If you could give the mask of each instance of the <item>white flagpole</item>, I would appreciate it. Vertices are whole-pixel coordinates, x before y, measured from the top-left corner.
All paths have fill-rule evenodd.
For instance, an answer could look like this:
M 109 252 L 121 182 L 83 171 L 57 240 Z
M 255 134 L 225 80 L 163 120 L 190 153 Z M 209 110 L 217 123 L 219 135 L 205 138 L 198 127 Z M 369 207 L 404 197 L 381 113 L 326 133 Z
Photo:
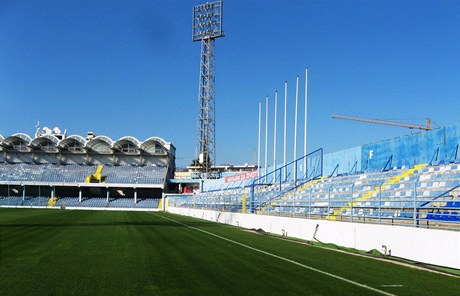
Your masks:
M 308 155 L 307 154 L 307 124 L 308 104 L 308 68 L 306 68 L 305 75 L 305 108 L 304 113 L 305 111 L 304 118 L 304 156 Z M 303 164 L 304 170 L 304 174 L 305 180 L 308 176 L 307 175 L 307 159 L 305 156 Z
M 298 112 L 298 92 L 299 76 L 297 76 L 296 81 L 296 85 L 295 104 L 295 110 L 294 137 L 294 157 L 293 157 L 295 162 L 294 163 L 294 178 L 295 186 L 297 183 L 297 161 L 296 163 L 297 157 L 297 132 Z
M 286 80 L 285 82 L 285 88 L 284 107 L 284 155 L 283 159 L 284 169 L 284 180 L 288 179 L 287 178 L 287 170 L 286 166 L 287 162 L 287 151 L 286 147 L 287 141 L 286 143 L 287 131 L 287 88 L 288 84 Z
M 261 138 L 261 120 L 262 104 L 260 99 L 259 101 L 259 106 L 258 125 L 258 154 L 257 165 L 258 175 L 260 178 L 260 170 L 261 166 L 260 162 Z M 259 181 L 260 183 L 260 180 Z
M 274 118 L 274 149 L 273 156 L 274 162 L 273 160 L 274 179 L 274 183 L 276 183 L 276 166 L 277 168 L 276 161 L 276 151 L 277 133 L 277 109 L 278 93 L 279 92 L 275 91 L 275 95 Z
M 268 96 L 266 96 L 266 117 L 265 136 L 265 170 L 264 175 L 266 175 L 268 170 L 268 115 L 269 109 L 268 100 Z M 267 181 L 265 177 L 265 182 Z

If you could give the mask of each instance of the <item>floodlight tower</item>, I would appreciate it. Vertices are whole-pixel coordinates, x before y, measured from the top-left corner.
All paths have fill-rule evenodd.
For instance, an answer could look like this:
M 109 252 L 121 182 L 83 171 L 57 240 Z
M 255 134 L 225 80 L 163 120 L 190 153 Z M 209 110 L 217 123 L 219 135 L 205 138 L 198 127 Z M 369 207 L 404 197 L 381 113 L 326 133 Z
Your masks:
M 201 41 L 201 51 L 200 72 L 199 85 L 198 108 L 197 138 L 196 157 L 201 167 L 201 172 L 205 177 L 212 176 L 211 167 L 215 162 L 216 157 L 215 152 L 215 57 L 214 53 L 215 39 L 224 36 L 222 29 L 222 1 L 216 1 L 198 5 L 193 7 L 192 30 L 192 42 Z

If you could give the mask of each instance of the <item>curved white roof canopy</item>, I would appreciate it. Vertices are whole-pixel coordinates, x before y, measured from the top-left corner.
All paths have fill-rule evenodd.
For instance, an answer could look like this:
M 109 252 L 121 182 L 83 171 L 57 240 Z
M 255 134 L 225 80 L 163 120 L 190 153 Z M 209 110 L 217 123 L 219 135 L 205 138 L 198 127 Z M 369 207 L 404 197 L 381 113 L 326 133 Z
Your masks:
M 140 148 L 140 144 L 139 140 L 134 137 L 128 136 L 126 136 L 121 138 L 117 141 L 113 143 L 113 149 L 124 153 L 138 153 Z
M 58 145 L 60 149 L 63 149 L 68 150 L 74 152 L 84 152 L 85 148 L 84 148 L 87 141 L 82 136 L 76 135 L 72 135 L 60 141 Z
M 140 145 L 140 149 L 148 153 L 161 153 L 165 151 L 166 149 L 165 145 L 166 141 L 161 138 L 157 137 L 151 137 L 147 139 Z
M 32 140 L 29 145 L 30 147 L 40 149 L 47 152 L 57 152 L 58 150 L 57 146 L 59 143 L 59 139 L 53 135 L 46 134 Z
M 125 136 L 116 141 L 106 136 L 101 135 L 88 140 L 79 135 L 72 135 L 61 140 L 52 134 L 45 134 L 33 139 L 29 135 L 22 133 L 16 133 L 6 138 L 0 135 L 0 145 L 2 146 L 24 151 L 30 151 L 30 148 L 37 149 L 41 149 L 48 152 L 52 151 L 56 151 L 60 149 L 76 152 L 84 152 L 88 150 L 101 154 L 111 154 L 117 151 L 124 153 L 132 153 L 138 154 L 142 152 L 153 154 L 162 154 L 169 151 L 168 144 L 170 144 L 160 137 L 150 137 L 141 143 L 137 138 L 130 136 Z
M 113 140 L 106 136 L 98 136 L 88 141 L 85 146 L 86 149 L 94 151 L 98 153 L 105 154 L 110 154 L 114 151 L 112 151 L 113 145 Z
M 13 147 L 14 149 L 23 150 L 28 150 L 29 148 L 28 147 L 32 140 L 32 138 L 26 134 L 22 133 L 16 133 L 2 140 L 2 145 L 6 147 Z

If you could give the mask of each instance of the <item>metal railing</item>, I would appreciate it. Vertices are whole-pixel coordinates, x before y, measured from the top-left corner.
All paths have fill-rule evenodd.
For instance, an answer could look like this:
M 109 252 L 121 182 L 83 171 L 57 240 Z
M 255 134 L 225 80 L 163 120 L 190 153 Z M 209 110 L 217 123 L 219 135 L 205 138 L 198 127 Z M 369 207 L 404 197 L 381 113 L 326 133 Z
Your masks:
M 260 194 L 253 200 L 248 199 L 243 207 L 243 194 L 250 194 L 247 188 L 219 194 L 197 195 L 184 199 L 177 199 L 173 198 L 168 201 L 171 206 L 234 212 L 241 212 L 243 208 L 254 209 L 253 213 L 258 214 L 314 219 L 322 219 L 347 222 L 384 224 L 431 228 L 440 228 L 460 231 L 460 199 L 458 193 L 460 185 L 459 180 L 451 180 L 445 184 L 457 183 L 456 185 L 445 187 L 424 187 L 427 183 L 416 180 L 383 186 L 384 182 L 377 183 L 373 181 L 357 186 L 353 183 L 346 186 L 311 187 L 300 192 L 295 190 L 291 192 L 289 198 L 283 199 L 281 196 L 275 200 L 271 199 L 271 193 L 266 193 L 266 197 Z M 277 184 L 265 188 L 266 192 L 277 191 Z M 369 192 L 369 187 L 374 188 L 372 195 L 366 198 Z
M 320 148 L 283 166 L 256 179 L 254 179 L 250 187 L 250 202 L 249 206 L 252 213 L 262 205 L 257 205 L 256 199 L 264 199 L 267 201 L 273 200 L 285 193 L 294 189 L 299 185 L 308 181 L 322 176 L 323 166 L 323 150 Z

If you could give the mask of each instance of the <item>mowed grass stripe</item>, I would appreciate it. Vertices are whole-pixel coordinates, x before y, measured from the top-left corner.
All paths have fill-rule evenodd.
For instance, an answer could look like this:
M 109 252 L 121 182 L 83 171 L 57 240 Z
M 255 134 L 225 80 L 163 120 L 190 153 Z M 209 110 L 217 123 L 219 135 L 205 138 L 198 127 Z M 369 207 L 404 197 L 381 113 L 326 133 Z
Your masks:
M 103 295 L 107 294 L 122 295 L 328 295 L 365 295 L 378 294 L 331 278 L 289 263 L 277 260 L 236 245 L 145 212 L 71 211 L 0 209 L 0 295 Z M 290 259 L 377 287 L 383 284 L 403 284 L 404 287 L 385 287 L 385 291 L 400 295 L 427 295 L 433 285 L 444 295 L 458 295 L 459 280 L 388 264 L 373 261 L 287 242 L 247 232 L 234 227 L 165 213 L 159 214 L 187 224 Z
M 220 227 L 204 228 L 214 233 L 286 258 L 322 270 L 359 282 L 375 287 L 382 287 L 387 286 L 384 290 L 397 295 L 429 295 L 433 293 L 433 286 L 437 293 L 444 295 L 460 295 L 460 279 L 396 264 L 353 255 L 340 253 L 312 246 L 289 242 L 267 236 L 256 234 L 231 226 L 209 222 L 214 225 L 220 225 Z M 163 213 L 163 215 L 194 226 L 196 218 L 187 217 Z M 331 284 L 333 283 L 330 278 L 320 276 L 316 273 L 313 278 L 322 280 Z M 344 285 L 339 285 L 339 289 L 344 289 Z M 311 278 L 307 281 L 314 285 Z M 358 292 L 353 287 L 355 295 Z
M 316 289 L 321 288 L 323 292 L 330 295 L 338 292 L 329 283 L 315 280 L 311 281 L 313 285 L 305 284 L 309 282 L 308 274 L 303 274 L 286 265 L 281 265 L 262 257 L 254 256 L 238 246 L 229 245 L 224 242 L 218 242 L 207 234 L 197 233 L 179 224 L 176 230 L 175 239 L 171 243 L 172 249 L 165 246 L 164 250 L 170 250 L 164 256 L 170 264 L 167 278 L 177 278 L 177 290 L 187 290 L 190 295 L 277 295 L 281 294 L 296 295 L 307 293 L 314 294 Z M 193 225 L 214 229 L 222 226 L 202 221 L 193 221 Z M 163 241 L 168 241 L 168 235 L 163 232 Z M 347 295 L 357 294 L 350 291 Z
M 2 264 L 2 275 L 4 291 L 13 294 L 33 295 L 53 293 L 86 294 L 112 293 L 121 294 L 135 294 L 139 293 L 168 295 L 222 293 L 222 287 L 218 282 L 227 283 L 233 280 L 227 280 L 212 267 L 217 268 L 223 263 L 203 256 L 203 247 L 202 239 L 193 235 L 190 231 L 177 235 L 182 229 L 175 224 L 153 221 L 150 216 L 145 219 L 145 214 L 134 213 L 74 212 L 61 212 L 62 221 L 57 224 L 54 218 L 55 212 L 46 212 L 50 217 L 50 224 L 43 219 L 46 215 L 39 217 L 34 215 L 34 221 L 30 222 L 22 218 L 16 219 L 8 225 L 16 230 L 11 233 L 29 230 L 36 234 L 36 239 L 24 241 L 21 245 L 13 238 L 20 238 L 11 235 L 7 241 L 14 241 L 15 248 L 9 249 L 15 256 L 5 254 L 4 258 L 9 260 L 12 265 Z M 14 257 L 22 259 L 23 264 L 13 261 Z M 13 277 L 7 277 L 13 270 L 16 271 Z M 120 217 L 127 218 L 125 222 L 121 222 Z M 14 284 L 8 286 L 7 279 Z M 117 240 L 112 240 L 113 235 L 117 236 Z M 110 216 L 110 221 L 106 221 L 106 216 Z M 228 289 L 229 293 L 236 290 Z
M 89 295 L 111 293 L 127 295 L 139 293 L 157 295 L 242 295 L 251 293 L 257 295 L 274 295 L 282 293 L 289 295 L 297 295 L 320 288 L 327 294 L 334 293 L 335 289 L 331 289 L 329 283 L 314 279 L 311 285 L 305 285 L 306 276 L 287 266 L 279 266 L 273 262 L 247 255 L 237 246 L 229 248 L 222 243 L 216 244 L 214 239 L 205 234 L 197 235 L 185 227 L 160 219 L 156 221 L 145 213 L 123 212 L 119 213 L 74 211 L 63 214 L 72 216 L 89 215 L 79 222 L 71 219 L 67 229 L 62 227 L 68 222 L 61 222 L 55 232 L 59 243 L 57 247 L 49 243 L 47 237 L 42 237 L 33 248 L 39 261 L 22 270 L 24 274 L 17 276 L 13 285 L 3 285 L 9 294 L 35 295 L 52 293 L 57 294 L 85 294 Z M 194 223 L 207 227 L 221 227 L 217 225 L 199 221 Z M 33 223 L 51 227 L 42 221 L 37 221 Z M 120 216 L 127 218 L 125 224 L 120 221 Z M 111 238 L 114 233 L 118 238 L 115 243 Z M 129 240 L 124 239 L 125 234 L 129 234 Z M 50 252 L 42 252 L 49 248 Z M 349 291 L 348 295 L 356 294 Z M 111 220 L 106 222 L 108 216 Z
M 167 217 L 161 216 L 165 219 L 172 221 L 190 228 L 212 236 L 217 238 L 253 251 L 293 264 L 312 271 L 325 275 L 332 278 L 337 279 L 362 288 L 375 292 L 382 295 L 394 296 L 394 294 L 389 293 L 382 290 L 377 289 L 364 284 L 356 282 L 340 276 L 335 275 L 325 271 L 317 269 L 287 258 L 256 248 L 250 246 L 236 241 L 207 231 L 196 227 L 191 226 L 173 219 Z M 155 213 L 151 213 L 155 215 Z

